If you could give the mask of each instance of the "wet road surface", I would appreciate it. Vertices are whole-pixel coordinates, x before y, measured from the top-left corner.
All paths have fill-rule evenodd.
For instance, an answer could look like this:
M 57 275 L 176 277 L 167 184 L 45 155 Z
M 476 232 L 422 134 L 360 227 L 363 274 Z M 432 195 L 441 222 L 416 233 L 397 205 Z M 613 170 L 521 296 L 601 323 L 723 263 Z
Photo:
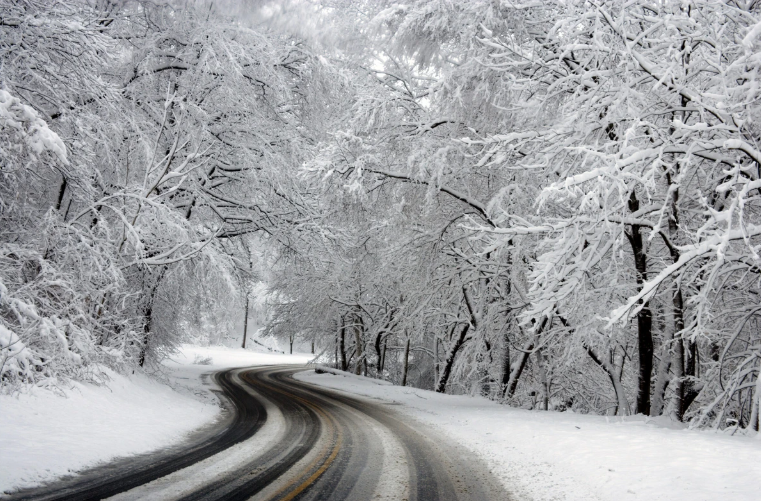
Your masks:
M 405 500 L 414 501 L 443 500 L 510 500 L 509 496 L 481 462 L 470 452 L 395 411 L 393 405 L 350 396 L 293 379 L 292 375 L 304 368 L 274 366 L 229 370 L 213 374 L 227 408 L 224 419 L 197 432 L 185 443 L 161 452 L 122 460 L 84 472 L 38 489 L 21 491 L 9 498 L 15 500 L 88 500 L 114 497 L 118 500 L 144 499 L 201 500 Z

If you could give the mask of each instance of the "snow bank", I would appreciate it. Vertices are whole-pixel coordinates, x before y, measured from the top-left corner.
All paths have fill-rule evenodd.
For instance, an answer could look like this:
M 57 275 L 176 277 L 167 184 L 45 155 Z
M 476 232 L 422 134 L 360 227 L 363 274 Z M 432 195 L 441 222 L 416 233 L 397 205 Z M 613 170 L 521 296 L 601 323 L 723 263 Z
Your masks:
M 29 392 L 12 396 L 0 395 L 0 493 L 15 488 L 32 486 L 118 457 L 139 454 L 162 448 L 183 440 L 188 433 L 216 419 L 220 414 L 217 399 L 202 380 L 204 374 L 232 367 L 279 364 L 302 364 L 311 359 L 312 355 L 285 355 L 221 347 L 183 346 L 177 355 L 165 363 L 171 387 L 139 374 L 128 377 L 103 369 L 111 380 L 103 386 L 74 382 L 64 397 L 47 390 L 32 388 Z
M 432 426 L 479 455 L 517 499 L 540 500 L 586 500 L 753 501 L 761 500 L 761 439 L 682 429 L 680 424 L 636 416 L 627 419 L 514 409 L 477 397 L 443 395 L 413 388 L 393 386 L 383 382 L 330 370 L 336 374 L 308 371 L 296 375 L 296 379 L 402 405 L 393 408 Z
M 143 375 L 124 376 L 103 368 L 110 379 L 105 387 L 73 382 L 65 398 L 50 391 L 34 388 L 28 393 L 0 397 L 0 492 L 15 487 L 30 486 L 116 457 L 140 453 L 171 444 L 183 438 L 186 433 L 214 419 L 219 413 L 218 406 L 205 404 L 176 392 L 170 388 Z

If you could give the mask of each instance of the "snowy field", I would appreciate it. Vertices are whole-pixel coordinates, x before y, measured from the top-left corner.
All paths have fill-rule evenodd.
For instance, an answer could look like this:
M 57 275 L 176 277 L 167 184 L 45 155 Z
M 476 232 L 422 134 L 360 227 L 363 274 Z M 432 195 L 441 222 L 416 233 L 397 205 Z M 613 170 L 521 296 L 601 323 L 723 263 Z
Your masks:
M 478 454 L 517 500 L 614 501 L 660 500 L 677 501 L 759 501 L 761 497 L 761 437 L 733 437 L 711 432 L 686 430 L 674 423 L 650 420 L 637 416 L 626 419 L 564 413 L 519 410 L 500 405 L 479 397 L 442 395 L 429 391 L 391 385 L 385 382 L 343 373 L 333 374 L 316 374 L 312 370 L 295 375 L 299 380 L 400 405 L 393 408 L 435 428 Z
M 310 355 L 285 355 L 219 347 L 184 346 L 179 354 L 164 363 L 169 386 L 139 373 L 126 377 L 105 369 L 109 381 L 101 386 L 73 382 L 65 392 L 65 397 L 40 388 L 14 396 L 0 395 L 0 493 L 11 488 L 32 486 L 114 458 L 148 452 L 181 441 L 190 432 L 216 419 L 221 414 L 217 399 L 208 389 L 208 382 L 203 374 L 231 367 L 276 364 L 301 364 L 311 359 Z M 201 365 L 193 363 L 208 357 L 212 360 L 210 364 Z

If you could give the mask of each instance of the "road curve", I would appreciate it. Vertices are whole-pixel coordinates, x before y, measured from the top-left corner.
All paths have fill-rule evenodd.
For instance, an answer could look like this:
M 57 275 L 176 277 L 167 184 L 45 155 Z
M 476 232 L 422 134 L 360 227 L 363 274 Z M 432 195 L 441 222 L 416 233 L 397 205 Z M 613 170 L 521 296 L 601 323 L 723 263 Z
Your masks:
M 418 501 L 435 500 L 510 500 L 509 496 L 485 467 L 472 453 L 395 412 L 392 405 L 349 396 L 292 379 L 292 374 L 305 369 L 279 366 L 222 371 L 214 376 L 230 411 L 225 419 L 214 427 L 199 431 L 189 443 L 157 454 L 120 461 L 38 489 L 18 492 L 10 500 L 79 500 L 102 499 L 113 496 L 119 500 L 144 499 L 205 500 L 366 500 L 385 499 Z

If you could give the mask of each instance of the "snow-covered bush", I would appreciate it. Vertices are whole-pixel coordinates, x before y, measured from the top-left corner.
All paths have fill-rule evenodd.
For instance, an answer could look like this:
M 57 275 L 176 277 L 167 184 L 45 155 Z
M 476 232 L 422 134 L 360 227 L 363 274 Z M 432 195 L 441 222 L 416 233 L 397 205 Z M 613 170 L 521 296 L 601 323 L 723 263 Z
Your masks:
M 194 358 L 193 364 L 198 365 L 211 365 L 213 364 L 213 360 L 211 357 L 207 356 L 203 356 L 199 354 L 196 354 Z

